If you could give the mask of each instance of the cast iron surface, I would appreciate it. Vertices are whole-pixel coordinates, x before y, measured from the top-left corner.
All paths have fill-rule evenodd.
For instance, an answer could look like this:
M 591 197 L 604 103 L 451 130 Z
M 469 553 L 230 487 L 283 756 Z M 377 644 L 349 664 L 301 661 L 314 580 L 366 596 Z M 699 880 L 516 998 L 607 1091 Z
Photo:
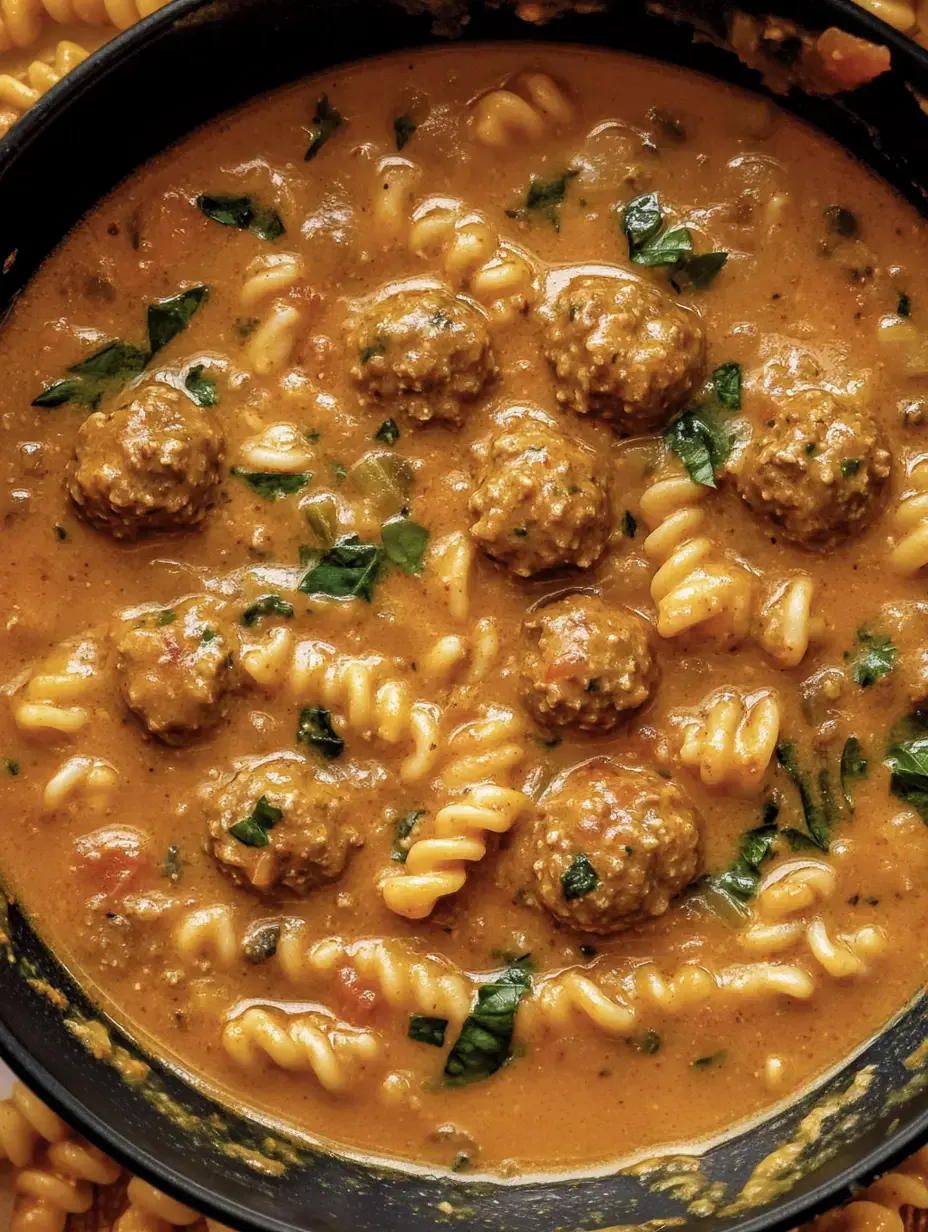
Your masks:
M 373 1166 L 281 1140 L 267 1144 L 267 1128 L 218 1107 L 171 1069 L 152 1060 L 152 1078 L 133 1087 L 110 1063 L 95 1059 L 71 1029 L 83 1019 L 100 1017 L 15 910 L 10 910 L 11 963 L 0 958 L 0 1051 L 14 1069 L 98 1145 L 159 1187 L 238 1228 L 316 1232 L 425 1232 L 442 1224 L 501 1232 L 558 1232 L 670 1220 L 713 1232 L 737 1225 L 747 1232 L 786 1228 L 848 1195 L 852 1184 L 880 1172 L 928 1139 L 928 1087 L 897 1107 L 891 1100 L 915 1075 L 903 1062 L 928 1037 L 928 1003 L 920 1000 L 814 1095 L 705 1153 L 690 1198 L 722 1182 L 728 1200 L 734 1199 L 756 1165 L 791 1136 L 813 1101 L 844 1089 L 864 1065 L 876 1074 L 850 1125 L 825 1124 L 817 1147 L 833 1154 L 782 1198 L 739 1217 L 694 1217 L 670 1190 L 653 1194 L 639 1178 L 626 1175 L 503 1185 Z M 17 125 L 0 150 L 0 312 L 6 308 L 47 253 L 94 202 L 138 164 L 210 117 L 260 91 L 346 60 L 435 41 L 432 17 L 383 0 L 177 0 L 78 67 Z M 928 126 L 904 82 L 928 94 L 928 57 L 846 0 L 782 0 L 774 10 L 818 29 L 833 23 L 892 46 L 895 72 L 863 90 L 834 100 L 792 97 L 788 105 L 842 142 L 928 214 Z M 597 44 L 652 54 L 749 85 L 757 80 L 730 56 L 709 45 L 693 46 L 688 28 L 644 12 L 640 0 L 619 0 L 602 15 L 565 16 L 543 28 L 525 27 L 510 10 L 453 0 L 457 16 L 468 15 L 467 38 L 534 39 Z M 706 22 L 718 21 L 726 6 L 718 0 L 688 0 Z M 66 994 L 68 1009 L 53 1005 L 44 982 Z M 135 1046 L 114 1026 L 110 1038 L 131 1052 Z M 560 1129 L 569 1131 L 571 1107 L 559 1110 Z M 739 7 L 761 12 L 771 7 L 746 0 Z

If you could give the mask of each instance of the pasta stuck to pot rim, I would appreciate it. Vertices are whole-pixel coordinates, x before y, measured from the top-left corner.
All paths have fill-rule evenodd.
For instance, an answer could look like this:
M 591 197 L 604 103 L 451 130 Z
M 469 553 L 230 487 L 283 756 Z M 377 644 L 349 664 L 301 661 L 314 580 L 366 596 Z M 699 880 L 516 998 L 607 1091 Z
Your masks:
M 226 1100 L 335 1147 L 469 1173 L 572 1172 L 719 1134 L 797 1093 L 880 1029 L 923 985 L 928 914 L 928 610 L 922 594 L 928 557 L 928 345 L 922 299 L 928 244 L 922 219 L 841 150 L 769 104 L 715 81 L 613 53 L 514 44 L 382 58 L 302 82 L 213 123 L 139 171 L 87 216 L 46 263 L 3 326 L 3 518 L 0 749 L 9 820 L 0 830 L 0 867 L 46 940 L 100 1002 L 151 1048 L 199 1075 Z

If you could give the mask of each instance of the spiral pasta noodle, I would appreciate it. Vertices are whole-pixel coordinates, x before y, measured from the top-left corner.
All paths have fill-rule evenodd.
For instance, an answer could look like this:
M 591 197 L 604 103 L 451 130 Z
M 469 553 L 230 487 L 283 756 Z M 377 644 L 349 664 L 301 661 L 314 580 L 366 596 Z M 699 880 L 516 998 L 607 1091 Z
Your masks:
M 240 946 L 235 927 L 234 911 L 229 905 L 220 903 L 192 910 L 186 913 L 174 930 L 174 942 L 180 956 L 187 961 L 211 958 L 224 967 L 230 967 L 239 956 Z
M 400 242 L 406 231 L 409 211 L 422 174 L 421 168 L 405 158 L 389 157 L 380 161 L 377 167 L 373 190 L 372 213 L 375 232 L 385 246 Z
M 454 620 L 461 622 L 467 619 L 469 612 L 469 597 L 471 576 L 475 559 L 474 547 L 468 536 L 461 532 L 454 532 L 433 544 L 429 553 L 429 567 L 427 573 L 433 587 L 437 587 L 447 606 L 450 614 Z
M 59 809 L 77 796 L 91 811 L 100 811 L 106 806 L 119 777 L 112 765 L 100 758 L 79 756 L 68 759 L 56 772 L 46 785 L 43 794 L 43 808 L 50 813 Z
M 6 132 L 19 116 L 30 108 L 65 75 L 89 56 L 88 50 L 73 41 L 62 40 L 57 43 L 52 60 L 36 59 L 29 64 L 21 78 L 8 73 L 0 74 L 0 107 L 5 109 L 0 115 L 0 135 Z
M 0 0 L 0 51 L 7 51 L 14 47 L 29 47 L 38 40 L 47 21 L 63 24 L 85 24 L 95 26 L 113 26 L 120 30 L 127 29 L 136 22 L 163 7 L 170 0 Z
M 126 1196 L 128 1204 L 125 1210 L 115 1222 L 113 1232 L 162 1232 L 169 1227 L 186 1227 L 197 1222 L 201 1218 L 198 1212 L 174 1199 L 137 1177 L 132 1177 L 128 1183 Z
M 472 982 L 461 971 L 442 960 L 429 956 L 417 955 L 401 942 L 385 939 L 367 939 L 351 942 L 336 936 L 313 942 L 306 937 L 306 924 L 294 920 L 283 929 L 277 948 L 277 960 L 289 979 L 297 985 L 309 978 L 330 980 L 343 968 L 350 968 L 365 982 L 373 985 L 392 1009 L 410 1013 L 442 1017 L 455 1022 L 463 1020 L 469 1010 L 473 994 Z
M 16 1171 L 12 1182 L 15 1198 L 9 1232 L 63 1232 L 69 1216 L 82 1214 L 89 1210 L 93 1201 L 94 1186 L 113 1184 L 121 1174 L 121 1168 L 95 1147 L 74 1135 L 59 1119 L 55 1118 L 58 1123 L 44 1126 L 55 1131 L 55 1137 L 48 1141 L 41 1153 Z M 26 1102 L 21 1091 L 16 1088 L 12 1102 L 18 1110 Z M 43 1135 L 43 1120 L 29 1123 Z
M 760 603 L 755 620 L 755 637 L 759 645 L 780 665 L 787 668 L 798 666 L 806 654 L 812 635 L 812 606 L 815 582 L 807 575 L 797 575 L 774 583 Z
M 260 641 L 244 648 L 240 657 L 241 666 L 261 687 L 274 688 L 284 685 L 300 700 L 341 707 L 344 728 L 368 740 L 378 739 L 394 745 L 408 740 L 413 749 L 400 766 L 400 778 L 405 782 L 416 782 L 427 774 L 438 755 L 441 708 L 429 702 L 412 700 L 409 684 L 383 656 L 353 657 L 339 654 L 330 644 L 311 640 L 297 641 L 291 630 L 277 626 Z
M 775 752 L 780 726 L 780 709 L 777 695 L 767 691 L 747 696 L 737 690 L 727 690 L 712 697 L 704 708 L 701 717 L 693 719 L 685 725 L 680 757 L 683 764 L 696 771 L 706 786 L 718 789 L 731 788 L 746 794 L 758 791 Z
M 473 297 L 486 308 L 491 321 L 501 324 L 511 321 L 526 310 L 536 298 L 535 273 L 528 258 L 510 244 L 502 242 L 497 231 L 479 214 L 465 212 L 459 203 L 433 199 L 422 203 L 413 213 L 408 240 L 410 251 L 422 258 L 434 257 L 440 260 L 443 273 L 452 284 L 467 289 Z
M 522 72 L 503 88 L 490 91 L 477 99 L 472 108 L 471 123 L 474 136 L 478 143 L 502 151 L 514 143 L 533 144 L 540 141 L 554 129 L 564 128 L 572 122 L 576 114 L 574 105 L 560 86 L 548 74 L 537 72 Z
M 893 568 L 905 575 L 915 574 L 928 563 L 928 459 L 923 459 L 912 466 L 908 474 L 909 486 L 897 505 L 892 516 L 893 535 L 889 559 Z
M 303 319 L 299 308 L 285 296 L 303 280 L 305 269 L 303 259 L 296 253 L 272 252 L 258 257 L 248 265 L 240 294 L 240 302 L 244 312 L 251 315 L 263 309 L 263 315 L 256 318 L 257 324 L 246 340 L 244 351 L 247 360 L 258 375 L 267 376 L 279 371 L 290 360 Z
M 303 433 L 293 423 L 276 423 L 267 427 L 258 434 L 245 440 L 239 448 L 239 463 L 252 471 L 268 473 L 288 473 L 305 471 L 315 459 Z
M 706 634 L 728 642 L 745 637 L 750 627 L 752 595 L 752 578 L 744 569 L 717 559 L 714 542 L 704 534 L 705 512 L 700 505 L 710 490 L 680 473 L 659 478 L 642 495 L 641 512 L 650 531 L 643 545 L 646 556 L 659 566 L 651 582 L 651 595 L 657 607 L 657 630 L 662 637 L 672 638 L 699 628 Z
M 13 717 L 20 730 L 27 733 L 73 736 L 86 725 L 90 717 L 90 705 L 102 682 L 105 653 L 103 640 L 94 634 L 87 634 L 67 641 L 58 646 L 35 668 L 24 686 L 13 698 Z
M 904 1218 L 904 1208 L 909 1207 L 919 1211 L 928 1210 L 928 1147 L 923 1147 L 893 1171 L 886 1174 L 862 1191 L 849 1204 L 823 1214 L 806 1226 L 807 1232 L 903 1232 L 913 1225 Z
M 227 1023 L 222 1034 L 222 1046 L 231 1059 L 244 1068 L 254 1070 L 268 1060 L 279 1067 L 294 1072 L 311 1071 L 324 1089 L 332 1093 L 344 1092 L 361 1076 L 365 1068 L 378 1059 L 383 1048 L 377 1034 L 340 1023 L 322 1013 L 288 1016 L 258 1007 L 252 1007 Z
M 9 1099 L 0 1101 L 0 1160 L 8 1160 L 15 1168 L 24 1168 L 32 1162 L 39 1141 L 54 1143 L 64 1140 L 71 1132 L 67 1124 L 41 1101 L 22 1082 L 16 1082 Z
M 417 662 L 419 674 L 430 682 L 447 684 L 456 678 L 464 686 L 473 685 L 485 680 L 499 655 L 499 638 L 496 622 L 487 616 L 477 622 L 470 637 L 453 634 L 443 636 L 435 642 Z

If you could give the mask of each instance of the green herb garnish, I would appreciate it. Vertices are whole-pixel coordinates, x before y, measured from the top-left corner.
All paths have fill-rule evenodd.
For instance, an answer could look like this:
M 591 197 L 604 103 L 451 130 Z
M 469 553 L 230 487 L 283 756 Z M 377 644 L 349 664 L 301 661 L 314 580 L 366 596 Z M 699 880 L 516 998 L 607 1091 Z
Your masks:
M 376 433 L 372 438 L 390 446 L 394 445 L 401 435 L 400 430 L 394 419 L 390 418 L 382 422 Z
M 190 368 L 185 379 L 184 387 L 196 404 L 202 407 L 213 407 L 219 404 L 219 398 L 216 382 L 208 376 L 204 375 L 205 367 L 202 363 Z
M 425 809 L 416 809 L 408 812 L 397 821 L 395 835 L 391 852 L 391 861 L 405 863 L 409 849 L 412 844 L 411 835 L 416 826 L 425 813 Z
M 622 521 L 622 532 L 624 536 L 630 539 L 634 539 L 637 531 L 637 521 L 632 513 L 628 509 L 624 513 Z
M 250 196 L 212 195 L 201 194 L 196 199 L 197 208 L 207 217 L 220 224 L 248 231 L 264 240 L 273 241 L 285 233 L 285 227 L 280 215 L 272 208 L 259 206 Z
M 721 406 L 728 410 L 740 410 L 742 403 L 742 375 L 740 363 L 730 362 L 718 366 L 712 374 L 711 380 L 716 399 Z
M 862 625 L 856 632 L 856 640 L 861 649 L 853 661 L 852 670 L 853 679 L 863 688 L 869 687 L 892 672 L 896 664 L 897 652 L 890 638 L 876 633 Z
M 254 627 L 264 615 L 274 615 L 289 619 L 294 615 L 294 609 L 292 605 L 277 594 L 268 594 L 262 596 L 247 608 L 242 614 L 240 623 L 246 627 Z
M 330 710 L 316 706 L 305 706 L 300 713 L 297 728 L 296 738 L 298 743 L 303 743 L 320 751 L 324 757 L 330 760 L 338 759 L 344 749 L 344 740 L 334 729 Z
M 778 835 L 776 824 L 765 824 L 745 832 L 741 837 L 738 854 L 726 870 L 708 877 L 708 883 L 712 890 L 722 895 L 739 910 L 755 895 L 762 876 L 761 869 L 763 863 L 773 855 Z
M 269 833 L 283 818 L 282 810 L 268 801 L 266 796 L 262 795 L 256 803 L 252 813 L 230 827 L 228 833 L 244 845 L 256 848 L 263 848 L 270 843 Z
M 416 1042 L 439 1048 L 444 1047 L 446 1029 L 449 1023 L 444 1018 L 416 1015 L 411 1015 L 409 1020 L 408 1037 Z
M 242 951 L 246 961 L 253 965 L 258 965 L 268 960 L 276 955 L 281 933 L 281 925 L 278 921 L 254 926 L 247 931 L 242 943 Z
M 385 553 L 381 546 L 360 541 L 357 535 L 353 534 L 341 538 L 334 546 L 323 554 L 319 560 L 304 576 L 298 587 L 303 593 L 346 598 L 360 597 L 371 603 L 375 586 L 379 578 Z
M 494 982 L 482 985 L 478 992 L 476 1005 L 464 1022 L 459 1035 L 446 1061 L 444 1076 L 446 1085 L 459 1086 L 489 1078 L 511 1059 L 512 1041 L 516 1013 L 523 997 L 531 988 L 530 959 L 525 955 L 507 967 Z
M 429 539 L 429 530 L 401 515 L 390 519 L 383 525 L 381 533 L 383 549 L 389 560 L 404 572 L 416 575 L 422 574 L 424 557 Z
M 581 852 L 576 855 L 568 868 L 560 877 L 563 895 L 566 901 L 570 901 L 583 897 L 592 892 L 599 884 L 600 879 L 598 874 L 586 854 Z
M 396 117 L 393 122 L 396 150 L 402 151 L 417 130 L 417 125 L 413 120 L 411 116 L 407 114 L 403 114 Z
M 928 710 L 915 710 L 894 725 L 885 762 L 891 771 L 890 787 L 893 794 L 916 810 L 924 822 L 928 825 Z
M 165 878 L 173 884 L 177 884 L 180 880 L 182 872 L 182 862 L 179 849 L 175 844 L 168 847 L 164 860 L 162 863 L 162 873 Z
M 734 438 L 731 426 L 710 408 L 691 408 L 675 418 L 664 432 L 664 439 L 669 449 L 679 458 L 693 482 L 712 488 L 716 488 L 715 475 L 730 456 Z
M 830 847 L 830 828 L 827 817 L 827 810 L 823 804 L 816 800 L 807 775 L 803 771 L 799 765 L 794 742 L 782 742 L 777 745 L 776 752 L 778 764 L 785 770 L 797 788 L 809 837 L 821 850 L 828 851 Z M 819 786 L 827 785 L 827 775 L 824 770 L 820 775 Z
M 868 760 L 864 753 L 861 743 L 857 737 L 851 736 L 845 741 L 840 760 L 840 778 L 842 793 L 850 813 L 854 811 L 854 801 L 851 785 L 854 780 L 866 777 L 868 770 Z
M 236 466 L 231 469 L 231 474 L 247 482 L 260 497 L 270 501 L 293 495 L 302 490 L 312 478 L 311 472 L 257 472 Z
M 724 251 L 714 251 L 705 253 L 686 255 L 675 265 L 670 274 L 671 285 L 679 293 L 686 291 L 700 291 L 708 289 L 727 262 L 728 253 Z
M 636 1051 L 645 1055 L 655 1055 L 661 1048 L 663 1043 L 662 1036 L 656 1031 L 649 1029 L 640 1035 L 631 1037 L 627 1039 L 626 1043 Z
M 344 123 L 344 118 L 330 103 L 327 95 L 323 94 L 318 98 L 310 129 L 308 134 L 309 138 L 308 146 L 303 161 L 309 161 L 315 158 L 326 143 Z
M 525 218 L 528 213 L 535 213 L 552 224 L 556 231 L 560 231 L 560 210 L 566 198 L 568 183 L 579 173 L 575 170 L 565 170 L 562 174 L 549 180 L 533 175 L 530 179 L 523 206 L 517 209 L 506 211 L 508 217 Z

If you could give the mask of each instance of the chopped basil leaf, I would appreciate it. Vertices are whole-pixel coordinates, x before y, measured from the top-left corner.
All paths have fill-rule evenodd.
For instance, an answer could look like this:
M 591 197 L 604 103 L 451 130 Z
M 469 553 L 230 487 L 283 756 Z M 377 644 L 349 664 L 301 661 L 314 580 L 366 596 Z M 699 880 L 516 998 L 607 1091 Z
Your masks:
M 824 215 L 829 231 L 842 238 L 853 239 L 859 236 L 859 226 L 856 216 L 848 209 L 841 206 L 833 205 L 825 208 Z
M 412 844 L 411 835 L 416 826 L 425 813 L 425 809 L 416 809 L 409 812 L 399 819 L 396 825 L 396 830 L 391 852 L 391 861 L 405 863 L 409 849 Z
M 890 638 L 875 633 L 866 626 L 861 626 L 856 632 L 856 639 L 861 649 L 853 661 L 852 674 L 854 681 L 863 688 L 869 687 L 892 672 L 896 664 L 897 652 Z
M 182 862 L 179 849 L 176 845 L 171 845 L 167 850 L 165 857 L 162 864 L 162 875 L 173 884 L 177 884 L 180 880 L 182 871 Z
M 630 257 L 634 258 L 634 253 L 638 250 L 659 231 L 662 223 L 662 214 L 657 193 L 648 193 L 638 196 L 626 204 L 621 214 L 621 227 L 628 240 Z
M 266 500 L 273 500 L 292 495 L 303 489 L 312 477 L 311 472 L 255 472 L 236 466 L 231 469 L 231 474 L 246 481 L 260 497 Z
M 622 521 L 622 529 L 624 536 L 631 539 L 635 538 L 637 527 L 637 522 L 631 511 L 625 510 Z
M 4 768 L 6 773 L 11 777 L 17 777 L 20 773 L 20 764 L 16 759 L 10 758 L 4 758 Z
M 260 207 L 250 196 L 212 195 L 201 194 L 196 199 L 196 205 L 205 216 L 218 223 L 242 230 L 247 230 L 264 240 L 273 241 L 285 233 L 285 227 L 278 213 L 269 207 Z
M 394 445 L 401 435 L 399 427 L 391 417 L 382 423 L 372 438 L 390 446 Z
M 71 375 L 49 386 L 33 400 L 32 406 L 52 408 L 69 403 L 97 408 L 108 384 L 121 385 L 140 374 L 146 368 L 150 355 L 134 345 L 118 341 L 108 343 L 85 359 L 66 369 Z
M 443 1071 L 446 1085 L 458 1086 L 489 1078 L 511 1059 L 515 1016 L 522 998 L 531 988 L 528 956 L 524 956 L 506 968 L 495 982 L 481 985 L 475 1006 L 464 1022 L 457 1040 L 448 1057 Z
M 324 553 L 319 561 L 308 571 L 299 584 L 299 588 L 303 593 L 348 598 L 361 597 L 370 603 L 382 568 L 384 549 L 378 545 L 361 542 L 356 534 L 352 534 L 341 538 L 333 547 Z
M 208 287 L 201 285 L 186 290 L 175 296 L 150 304 L 148 310 L 148 325 L 150 352 L 152 357 L 165 347 L 187 327 L 195 314 L 208 297 Z
M 776 825 L 765 824 L 744 833 L 741 837 L 737 856 L 727 869 L 708 878 L 708 884 L 712 890 L 722 895 L 739 910 L 755 895 L 761 879 L 761 865 L 773 855 L 778 833 Z
M 257 924 L 248 929 L 242 943 L 242 951 L 246 961 L 254 965 L 258 965 L 268 960 L 276 955 L 281 933 L 281 925 L 278 921 L 269 923 Z
M 409 1020 L 408 1037 L 416 1042 L 440 1048 L 444 1046 L 446 1030 L 449 1022 L 444 1018 L 416 1015 L 411 1015 Z
M 269 833 L 283 818 L 282 810 L 268 801 L 266 796 L 262 795 L 257 801 L 251 814 L 230 827 L 228 833 L 244 845 L 256 848 L 261 848 L 270 844 Z
M 555 230 L 560 231 L 560 209 L 566 198 L 568 183 L 579 173 L 575 170 L 565 170 L 561 175 L 547 180 L 532 174 L 526 194 L 524 204 L 520 209 L 506 211 L 509 217 L 524 218 L 528 212 L 532 211 L 544 218 L 554 226 Z
M 600 881 L 599 876 L 586 854 L 581 852 L 576 855 L 568 869 L 561 876 L 561 883 L 564 899 L 570 901 L 583 897 L 596 889 Z
M 909 295 L 905 293 L 900 293 L 898 297 L 897 306 L 897 313 L 900 317 L 907 318 L 911 315 L 911 300 Z
M 254 627 L 264 615 L 275 615 L 290 619 L 294 614 L 294 609 L 292 605 L 277 594 L 268 594 L 262 596 L 247 608 L 242 614 L 240 623 L 246 627 Z
M 728 459 L 733 445 L 733 434 L 730 426 L 709 408 L 694 408 L 684 412 L 672 421 L 664 433 L 664 440 L 671 451 L 679 458 L 693 482 L 715 488 L 715 474 Z
M 676 226 L 661 232 L 630 254 L 633 262 L 647 267 L 666 266 L 677 266 L 692 250 L 692 235 L 686 226 Z
M 628 1045 L 644 1055 L 654 1055 L 661 1049 L 663 1041 L 661 1035 L 652 1029 L 648 1029 L 639 1036 L 630 1037 L 627 1041 Z
M 175 622 L 176 618 L 176 612 L 170 609 L 165 609 L 158 613 L 156 623 L 157 627 L 165 627 Z
M 798 791 L 806 825 L 810 838 L 821 850 L 828 851 L 830 847 L 830 828 L 827 816 L 827 808 L 816 800 L 807 776 L 802 770 L 797 759 L 795 745 L 791 742 L 780 742 L 776 748 L 777 761 L 793 781 Z M 818 787 L 827 787 L 827 772 L 821 771 Z
M 395 141 L 397 151 L 402 151 L 417 129 L 417 125 L 408 114 L 403 114 L 396 117 L 393 122 Z
M 417 575 L 422 573 L 424 556 L 429 540 L 429 530 L 401 515 L 388 520 L 382 527 L 382 539 L 383 549 L 389 560 L 404 572 Z
M 298 722 L 296 740 L 300 743 L 304 743 L 320 751 L 329 760 L 337 759 L 344 750 L 344 740 L 333 728 L 331 710 L 315 706 L 307 706 L 301 710 Z
M 314 159 L 325 144 L 344 123 L 344 118 L 330 103 L 327 95 L 323 94 L 318 98 L 309 133 L 309 142 L 303 161 L 309 161 Z
M 712 1068 L 721 1065 L 727 1057 L 727 1050 L 723 1049 L 711 1054 L 694 1059 L 691 1063 L 692 1068 Z
M 866 777 L 868 769 L 868 760 L 864 754 L 863 748 L 858 738 L 850 735 L 845 742 L 840 759 L 840 778 L 842 793 L 850 813 L 854 811 L 854 801 L 851 785 L 854 779 Z
M 742 375 L 740 363 L 729 362 L 718 366 L 714 371 L 711 378 L 716 399 L 721 406 L 728 410 L 740 410 L 742 403 Z
M 727 251 L 714 251 L 705 253 L 685 255 L 675 266 L 670 275 L 671 284 L 678 293 L 689 290 L 701 291 L 708 289 L 727 262 L 728 256 Z
M 201 407 L 213 407 L 218 405 L 219 399 L 216 383 L 212 378 L 204 375 L 205 367 L 202 363 L 190 368 L 185 379 L 184 386 L 194 402 Z
M 916 810 L 924 822 L 928 825 L 928 711 L 916 710 L 902 719 L 893 729 L 885 762 L 891 772 L 890 788 L 893 794 Z

